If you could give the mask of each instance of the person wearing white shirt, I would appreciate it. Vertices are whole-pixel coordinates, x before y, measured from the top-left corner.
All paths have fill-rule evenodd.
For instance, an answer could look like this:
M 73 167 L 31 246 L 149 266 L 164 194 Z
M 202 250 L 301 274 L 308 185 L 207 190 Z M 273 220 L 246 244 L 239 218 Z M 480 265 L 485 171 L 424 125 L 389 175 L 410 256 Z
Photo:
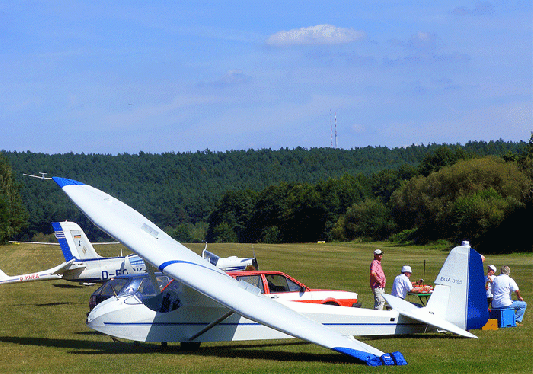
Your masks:
M 493 309 L 500 309 L 509 308 L 515 310 L 516 318 L 516 323 L 521 323 L 526 309 L 527 305 L 520 293 L 519 289 L 515 281 L 509 276 L 510 272 L 509 266 L 502 266 L 500 275 L 494 278 L 492 285 L 492 291 L 493 295 L 492 306 Z M 517 300 L 512 301 L 511 297 L 514 292 L 517 296 Z
M 391 295 L 398 297 L 405 300 L 407 293 L 413 289 L 412 283 L 409 279 L 412 273 L 411 267 L 407 265 L 402 267 L 401 274 L 395 277 L 392 287 Z
M 486 294 L 489 308 L 491 304 L 493 298 L 492 287 L 492 283 L 495 277 L 496 267 L 493 265 L 488 265 L 488 270 L 485 281 Z

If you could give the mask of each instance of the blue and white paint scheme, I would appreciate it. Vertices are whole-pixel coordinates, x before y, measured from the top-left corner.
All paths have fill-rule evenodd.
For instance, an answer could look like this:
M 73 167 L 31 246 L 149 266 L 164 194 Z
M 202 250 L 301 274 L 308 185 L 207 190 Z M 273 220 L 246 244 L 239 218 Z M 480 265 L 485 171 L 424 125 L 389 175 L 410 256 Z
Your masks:
M 179 301 L 172 304 L 178 306 L 174 310 L 154 307 L 159 299 L 162 304 L 167 299 L 162 293 L 156 296 L 157 300 L 141 302 L 133 295 L 127 296 L 127 300 L 113 297 L 96 306 L 89 315 L 87 321 L 88 326 L 109 335 L 140 341 L 154 341 L 165 342 L 172 341 L 189 342 L 264 339 L 283 337 L 297 337 L 348 355 L 372 366 L 384 364 L 407 364 L 400 353 L 387 354 L 295 311 L 289 304 L 277 302 L 260 294 L 258 289 L 243 282 L 238 282 L 221 270 L 173 239 L 149 220 L 127 205 L 98 189 L 73 180 L 55 177 L 55 181 L 72 200 L 96 225 L 139 255 L 150 265 L 175 279 L 179 284 L 177 297 Z
M 66 222 L 53 222 L 52 224 L 65 260 L 63 263 L 53 268 L 33 273 L 23 274 L 13 276 L 9 276 L 0 270 L 0 284 L 42 280 L 63 280 L 84 283 L 100 283 L 121 274 L 129 274 L 142 273 L 146 272 L 146 266 L 142 258 L 135 254 L 123 257 L 103 257 L 98 254 L 83 231 L 77 223 L 65 221 Z
M 428 302 L 426 307 L 420 308 L 399 298 L 389 295 L 384 296 L 388 304 L 401 315 L 410 318 L 421 321 L 434 328 L 445 330 L 465 337 L 476 338 L 476 336 L 465 330 L 479 329 L 485 325 L 488 319 L 488 310 L 484 285 L 484 272 L 481 255 L 468 245 L 463 245 L 454 248 L 448 256 L 435 281 L 434 291 Z
M 77 223 L 65 221 L 52 223 L 56 237 L 59 243 L 64 257 L 67 262 L 72 260 L 72 265 L 69 271 L 63 271 L 63 279 L 66 280 L 84 282 L 103 282 L 109 279 L 122 274 L 133 274 L 146 272 L 146 266 L 142 258 L 135 254 L 127 256 L 111 257 L 103 257 L 98 254 L 89 240 L 83 231 Z

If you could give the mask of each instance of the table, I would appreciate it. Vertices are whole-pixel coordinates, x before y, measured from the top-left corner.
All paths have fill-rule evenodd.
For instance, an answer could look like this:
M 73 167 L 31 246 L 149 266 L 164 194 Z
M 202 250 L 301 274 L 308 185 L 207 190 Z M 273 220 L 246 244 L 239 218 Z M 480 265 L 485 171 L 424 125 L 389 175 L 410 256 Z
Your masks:
M 419 300 L 420 300 L 421 304 L 425 306 L 427 303 L 427 301 L 432 294 L 430 293 L 417 293 L 409 292 L 408 295 L 414 295 L 418 296 Z

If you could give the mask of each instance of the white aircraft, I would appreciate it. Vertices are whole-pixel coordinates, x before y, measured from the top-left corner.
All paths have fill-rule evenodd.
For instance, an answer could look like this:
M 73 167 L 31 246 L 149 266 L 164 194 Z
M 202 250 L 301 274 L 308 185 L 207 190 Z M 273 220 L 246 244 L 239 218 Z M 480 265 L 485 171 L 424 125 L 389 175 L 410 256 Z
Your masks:
M 109 298 L 96 306 L 87 317 L 87 326 L 105 334 L 142 342 L 179 342 L 196 345 L 201 342 L 288 338 L 297 337 L 355 358 L 369 365 L 403 365 L 408 364 L 400 352 L 387 353 L 354 339 L 352 335 L 383 335 L 402 334 L 441 329 L 467 337 L 476 337 L 466 330 L 483 326 L 488 318 L 484 285 L 484 275 L 480 255 L 470 247 L 464 246 L 453 248 L 436 281 L 437 286 L 426 307 L 418 308 L 407 302 L 387 295 L 387 299 L 394 309 L 387 311 L 376 311 L 357 308 L 299 303 L 290 301 L 276 301 L 261 295 L 258 289 L 245 282 L 238 282 L 173 239 L 135 210 L 100 190 L 73 180 L 55 177 L 55 181 L 82 211 L 103 230 L 143 257 L 145 261 L 176 280 L 155 296 L 143 301 L 134 295 Z
M 202 257 L 208 261 L 213 265 L 225 271 L 243 271 L 249 268 L 253 268 L 253 270 L 258 270 L 258 262 L 256 258 L 240 258 L 235 256 L 231 256 L 226 258 L 222 258 L 206 250 L 207 244 L 202 253 Z
M 65 260 L 65 262 L 53 268 L 46 270 L 33 273 L 9 276 L 0 270 L 0 284 L 26 281 L 47 280 L 53 280 L 60 279 L 84 283 L 103 282 L 115 276 L 123 274 L 142 273 L 146 272 L 146 266 L 143 260 L 137 255 L 131 255 L 123 257 L 102 257 L 97 253 L 85 234 L 76 222 L 53 222 L 52 224 Z

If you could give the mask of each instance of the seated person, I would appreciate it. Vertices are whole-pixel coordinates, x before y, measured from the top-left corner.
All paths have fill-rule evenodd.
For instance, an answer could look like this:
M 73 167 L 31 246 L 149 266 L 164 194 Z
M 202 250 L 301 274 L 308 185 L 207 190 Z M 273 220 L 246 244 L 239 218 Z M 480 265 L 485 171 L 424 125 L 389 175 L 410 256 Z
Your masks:
M 516 320 L 517 324 L 521 324 L 527 305 L 520 293 L 519 289 L 515 281 L 509 276 L 510 272 L 509 266 L 503 266 L 499 275 L 495 277 L 492 283 L 492 295 L 493 293 L 492 306 L 493 309 L 500 309 L 509 308 L 515 310 Z M 514 292 L 517 296 L 517 300 L 513 301 L 511 297 Z
M 395 277 L 392 287 L 391 295 L 398 297 L 404 300 L 407 294 L 413 289 L 413 285 L 409 279 L 412 273 L 411 266 L 406 265 L 401 268 L 401 274 Z

